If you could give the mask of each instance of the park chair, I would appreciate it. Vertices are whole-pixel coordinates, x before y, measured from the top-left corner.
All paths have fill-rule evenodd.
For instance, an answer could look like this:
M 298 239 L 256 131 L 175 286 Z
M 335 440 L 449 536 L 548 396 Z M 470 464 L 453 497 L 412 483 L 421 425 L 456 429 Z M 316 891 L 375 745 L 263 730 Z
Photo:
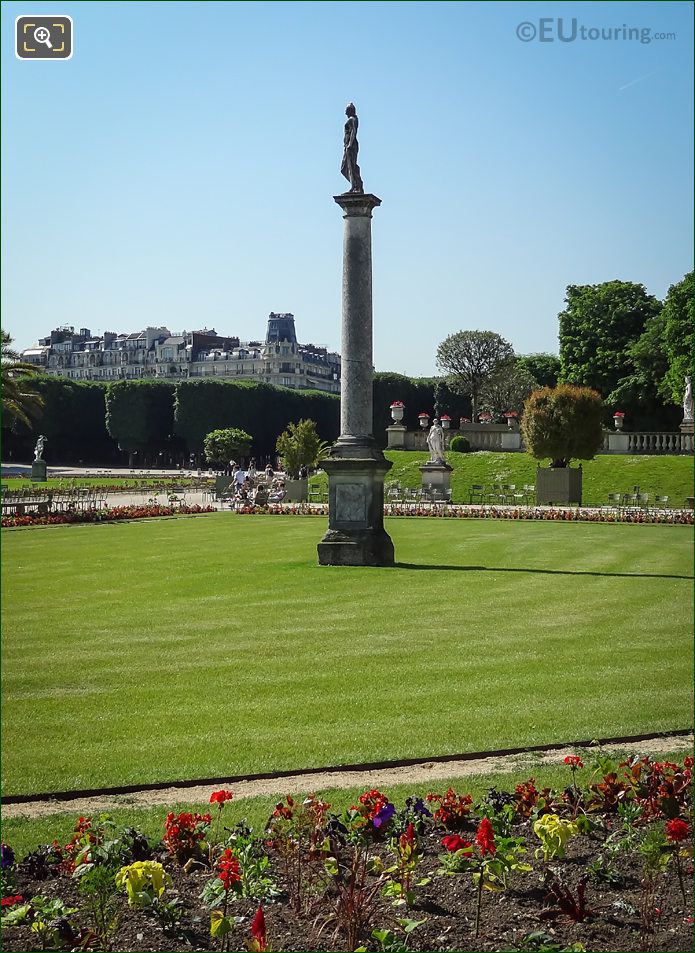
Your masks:
M 515 485 L 506 484 L 502 484 L 501 487 L 500 498 L 500 502 L 505 504 L 513 502 L 514 494 L 516 487 Z
M 523 489 L 524 499 L 527 505 L 533 505 L 535 502 L 536 494 L 536 490 L 535 485 L 524 484 Z
M 502 490 L 502 486 L 499 484 L 492 484 L 486 494 L 487 500 L 490 503 L 499 503 Z
M 308 494 L 308 503 L 321 503 L 323 496 L 323 491 L 317 486 L 315 485 L 309 489 Z
M 638 504 L 645 512 L 649 512 L 650 502 L 650 494 L 646 493 L 637 493 L 638 499 Z
M 607 502 L 609 506 L 617 508 L 619 510 L 621 509 L 622 499 L 622 494 L 618 492 L 608 493 Z
M 659 508 L 663 507 L 664 508 L 668 508 L 669 496 L 660 495 L 656 495 L 654 501 L 654 505 Z
M 469 488 L 469 504 L 483 504 L 485 500 L 485 485 L 475 484 Z

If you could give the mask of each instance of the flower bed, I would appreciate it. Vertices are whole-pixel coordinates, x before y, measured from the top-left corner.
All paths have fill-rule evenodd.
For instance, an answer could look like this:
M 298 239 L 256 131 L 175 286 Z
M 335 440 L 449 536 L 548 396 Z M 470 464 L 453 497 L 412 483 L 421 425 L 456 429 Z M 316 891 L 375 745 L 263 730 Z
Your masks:
M 185 515 L 215 512 L 215 507 L 183 504 L 174 506 L 170 505 L 147 504 L 75 511 L 44 515 L 34 514 L 2 516 L 2 527 L 25 527 L 29 526 L 96 523 L 180 515 Z
M 618 764 L 599 754 L 588 786 L 576 784 L 581 755 L 566 757 L 567 787 L 562 791 L 538 788 L 530 777 L 508 791 L 489 790 L 479 803 L 452 789 L 409 798 L 397 806 L 379 789 L 365 791 L 352 807 L 338 816 L 317 796 L 279 801 L 264 830 L 255 833 L 243 823 L 224 827 L 224 806 L 233 793 L 221 790 L 210 795 L 210 811 L 169 813 L 161 841 L 152 844 L 135 828 L 119 829 L 105 816 L 78 819 L 70 841 L 39 846 L 18 863 L 10 846 L 2 846 L 3 944 L 5 950 L 65 949 L 168 950 L 367 950 L 371 951 L 622 950 L 683 951 L 692 949 L 692 757 L 679 764 L 634 758 Z
M 545 520 L 556 521 L 684 525 L 693 525 L 693 510 L 634 511 L 593 508 L 513 507 L 450 505 L 384 504 L 384 515 L 392 517 L 419 517 L 457 519 Z M 264 507 L 256 507 L 251 503 L 235 511 L 244 515 L 296 515 L 315 516 L 328 514 L 328 504 L 318 504 L 300 503 L 296 504 L 274 504 Z

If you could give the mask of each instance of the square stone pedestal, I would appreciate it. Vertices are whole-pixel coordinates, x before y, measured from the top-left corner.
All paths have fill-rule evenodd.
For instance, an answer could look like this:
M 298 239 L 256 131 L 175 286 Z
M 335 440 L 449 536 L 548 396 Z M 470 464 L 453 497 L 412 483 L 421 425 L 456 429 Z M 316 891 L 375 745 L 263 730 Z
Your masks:
M 423 488 L 431 487 L 436 490 L 448 491 L 450 488 L 451 475 L 453 468 L 446 463 L 440 464 L 428 463 L 423 466 L 419 467 L 421 474 L 422 484 Z
M 394 564 L 394 549 L 392 541 L 383 527 L 384 477 L 392 465 L 380 451 L 364 448 L 361 455 L 346 457 L 336 456 L 321 462 L 329 477 L 329 529 L 317 546 L 319 565 L 362 566 L 389 566 Z
M 407 431 L 407 427 L 397 424 L 386 427 L 388 444 L 388 449 L 405 449 L 405 439 Z
M 43 460 L 34 460 L 32 463 L 31 480 L 34 482 L 46 482 L 47 478 L 47 463 Z
M 629 451 L 629 435 L 621 431 L 608 432 L 608 453 L 613 454 L 627 454 Z

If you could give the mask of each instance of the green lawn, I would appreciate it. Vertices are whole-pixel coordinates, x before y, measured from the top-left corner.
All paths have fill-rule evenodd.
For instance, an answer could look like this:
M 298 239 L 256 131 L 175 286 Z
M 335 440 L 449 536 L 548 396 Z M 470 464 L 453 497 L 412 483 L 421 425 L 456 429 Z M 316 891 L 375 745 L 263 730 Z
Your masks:
M 481 522 L 404 519 L 387 521 L 401 565 L 390 569 L 330 568 L 316 565 L 316 544 L 327 525 L 324 518 L 237 516 L 227 513 L 197 518 L 3 531 L 3 789 L 5 794 L 253 772 L 468 751 L 683 728 L 692 724 L 692 528 L 683 526 Z
M 671 504 L 678 507 L 683 505 L 686 497 L 693 495 L 693 458 L 688 456 L 600 455 L 593 460 L 583 462 L 583 501 L 585 505 L 606 504 L 608 493 L 632 491 L 633 485 L 639 485 L 643 493 L 669 496 Z M 499 453 L 483 451 L 467 454 L 447 452 L 447 461 L 454 468 L 451 482 L 454 502 L 469 502 L 469 486 L 476 484 L 509 483 L 520 487 L 526 484 L 535 485 L 537 463 L 526 453 Z M 428 453 L 409 451 L 386 451 L 386 456 L 394 465 L 386 478 L 387 482 L 398 480 L 405 487 L 418 487 L 422 484 L 419 468 L 428 458 Z M 327 478 L 323 474 L 314 480 L 324 484 Z

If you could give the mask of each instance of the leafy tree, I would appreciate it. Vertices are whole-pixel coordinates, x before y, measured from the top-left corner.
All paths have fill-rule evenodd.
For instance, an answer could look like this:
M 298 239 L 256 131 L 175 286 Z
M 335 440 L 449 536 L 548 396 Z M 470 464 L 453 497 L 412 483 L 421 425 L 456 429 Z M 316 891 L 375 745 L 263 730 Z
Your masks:
M 206 435 L 204 442 L 204 451 L 207 462 L 216 466 L 226 467 L 231 460 L 239 457 L 248 455 L 252 440 L 251 436 L 243 430 L 236 428 L 214 430 Z
M 541 387 L 555 387 L 558 383 L 561 367 L 560 357 L 554 354 L 545 352 L 539 352 L 517 357 L 517 364 L 525 369 Z
M 1 355 L 2 407 L 5 427 L 18 420 L 30 428 L 33 420 L 41 416 L 43 405 L 43 399 L 32 384 L 31 378 L 37 376 L 40 370 L 33 365 L 21 361 L 19 353 L 12 348 L 12 338 L 6 330 L 0 330 Z
M 679 282 L 670 287 L 665 300 L 663 309 L 664 325 L 664 347 L 669 366 L 660 387 L 660 392 L 667 401 L 680 406 L 683 400 L 685 375 L 691 373 L 695 356 L 693 349 L 693 272 L 690 272 Z
M 604 420 L 610 426 L 614 410 L 620 410 L 628 415 L 628 429 L 671 429 L 679 423 L 677 410 L 664 405 L 660 392 L 669 365 L 664 344 L 664 332 L 665 318 L 663 309 L 648 320 L 638 340 L 628 347 L 628 352 L 632 366 L 632 372 L 621 379 L 605 399 Z
M 516 361 L 510 361 L 501 364 L 489 375 L 484 384 L 481 396 L 481 408 L 494 418 L 498 418 L 507 411 L 515 411 L 521 415 L 526 400 L 531 393 L 538 388 L 538 383 L 525 367 Z
M 44 434 L 48 441 L 47 449 L 48 459 L 53 463 L 77 464 L 82 463 L 115 463 L 119 458 L 117 448 L 107 432 L 105 424 L 105 385 L 97 382 L 69 380 L 65 378 L 51 375 L 38 375 L 32 381 L 32 386 L 43 402 L 43 411 L 40 420 L 32 422 L 29 427 L 17 420 L 13 422 L 11 429 L 3 434 L 6 452 L 14 459 L 29 459 L 39 433 Z
M 315 466 L 326 449 L 317 432 L 315 423 L 311 420 L 304 419 L 296 423 L 290 423 L 286 429 L 277 439 L 276 449 L 282 458 L 285 469 L 292 478 L 297 478 L 300 468 Z
M 126 381 L 108 384 L 106 394 L 106 425 L 109 433 L 118 444 L 120 449 L 132 455 L 136 451 L 158 451 L 168 447 L 173 430 L 173 385 L 165 381 L 151 380 Z
M 277 387 L 264 382 L 250 381 L 230 381 L 201 379 L 182 381 L 175 386 L 175 432 L 187 445 L 189 451 L 201 451 L 205 437 L 212 430 L 239 427 L 251 435 L 254 452 L 258 455 L 269 454 L 274 451 L 277 436 L 291 421 L 305 418 L 314 420 L 320 437 L 332 441 L 339 435 L 339 399 L 337 395 L 311 390 L 300 390 Z
M 514 355 L 512 345 L 495 332 L 461 331 L 449 336 L 438 346 L 436 359 L 438 368 L 447 375 L 450 387 L 457 392 L 470 396 L 472 407 L 472 417 L 476 419 L 479 408 L 479 399 L 485 382 L 489 376 L 499 365 L 512 359 Z
M 570 285 L 567 289 L 565 310 L 559 314 L 560 327 L 559 332 L 561 371 L 561 380 L 568 383 L 590 386 L 606 397 L 622 378 L 629 376 L 634 369 L 629 347 L 639 339 L 649 319 L 659 313 L 661 305 L 655 297 L 647 293 L 643 285 L 616 280 L 596 285 Z
M 569 385 L 560 385 L 556 388 L 545 388 L 535 391 L 525 403 L 521 427 L 521 432 L 528 452 L 536 459 L 551 458 L 551 467 L 568 467 L 571 459 L 592 459 L 601 447 L 603 439 L 602 422 L 603 405 L 600 395 L 590 388 L 580 388 Z

